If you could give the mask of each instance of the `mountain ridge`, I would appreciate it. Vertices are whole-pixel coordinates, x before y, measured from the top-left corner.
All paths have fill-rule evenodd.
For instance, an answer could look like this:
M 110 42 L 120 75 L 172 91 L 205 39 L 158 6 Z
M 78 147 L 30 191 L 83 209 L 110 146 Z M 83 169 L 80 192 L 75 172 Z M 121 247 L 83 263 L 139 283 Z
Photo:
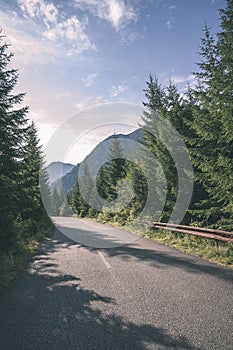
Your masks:
M 50 185 L 56 182 L 61 176 L 63 177 L 75 167 L 76 166 L 70 163 L 65 163 L 58 161 L 50 163 L 46 168 L 46 172 L 47 171 L 49 177 L 49 181 Z
M 62 186 L 65 193 L 70 193 L 75 185 L 80 167 L 81 164 L 89 159 L 93 158 L 91 163 L 95 162 L 94 154 L 99 152 L 100 155 L 98 161 L 104 162 L 105 158 L 106 160 L 109 149 L 109 141 L 115 138 L 119 138 L 120 144 L 122 139 L 124 139 L 142 143 L 144 142 L 143 128 L 139 128 L 128 134 L 114 134 L 109 136 L 98 144 L 85 158 L 81 163 L 79 163 L 75 166 L 67 173 L 60 178 L 57 179 L 53 184 L 59 191 Z

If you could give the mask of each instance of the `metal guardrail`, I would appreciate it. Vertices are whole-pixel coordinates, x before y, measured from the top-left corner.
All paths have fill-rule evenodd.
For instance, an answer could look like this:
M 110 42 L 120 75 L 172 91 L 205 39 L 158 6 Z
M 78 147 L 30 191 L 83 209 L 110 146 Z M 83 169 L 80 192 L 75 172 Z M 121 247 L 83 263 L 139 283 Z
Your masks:
M 189 226 L 172 224 L 159 222 L 154 222 L 153 225 L 154 228 L 171 231 L 189 234 L 198 236 L 202 236 L 202 237 L 214 239 L 218 241 L 222 241 L 229 242 L 233 243 L 233 232 L 231 232 L 220 230 L 204 228 Z

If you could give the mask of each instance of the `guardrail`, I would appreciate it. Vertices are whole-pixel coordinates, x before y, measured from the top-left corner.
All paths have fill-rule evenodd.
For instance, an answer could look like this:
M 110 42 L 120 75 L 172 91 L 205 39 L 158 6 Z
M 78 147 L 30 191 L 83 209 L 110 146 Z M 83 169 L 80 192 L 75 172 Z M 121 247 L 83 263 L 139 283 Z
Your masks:
M 222 241 L 229 242 L 233 243 L 233 232 L 231 232 L 220 230 L 204 228 L 189 226 L 172 224 L 159 222 L 154 222 L 153 225 L 154 228 L 171 231 L 189 234 L 198 236 L 202 236 L 202 237 L 214 239 L 218 241 Z

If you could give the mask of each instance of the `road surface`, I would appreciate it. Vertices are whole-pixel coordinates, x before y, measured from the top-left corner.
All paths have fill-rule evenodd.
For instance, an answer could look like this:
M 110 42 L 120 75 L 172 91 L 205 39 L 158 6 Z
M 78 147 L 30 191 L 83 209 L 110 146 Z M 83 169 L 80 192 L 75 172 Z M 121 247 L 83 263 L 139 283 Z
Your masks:
M 119 245 L 110 249 L 106 248 L 98 249 L 81 245 L 69 239 L 56 229 L 52 238 L 45 242 L 33 257 L 26 268 L 0 297 L 0 350 L 7 350 L 67 350 L 83 350 L 154 349 L 233 350 L 233 344 L 233 295 L 232 291 L 233 281 L 233 271 L 207 262 L 199 258 L 191 256 L 147 239 L 139 239 L 127 245 Z M 108 228 L 99 224 L 93 229 L 93 223 L 76 219 L 76 227 L 82 233 L 98 235 L 99 240 L 103 234 L 106 243 Z M 56 219 L 60 227 L 73 228 L 75 219 Z M 124 233 L 120 229 L 117 241 L 124 240 Z M 111 232 L 109 240 L 113 240 Z

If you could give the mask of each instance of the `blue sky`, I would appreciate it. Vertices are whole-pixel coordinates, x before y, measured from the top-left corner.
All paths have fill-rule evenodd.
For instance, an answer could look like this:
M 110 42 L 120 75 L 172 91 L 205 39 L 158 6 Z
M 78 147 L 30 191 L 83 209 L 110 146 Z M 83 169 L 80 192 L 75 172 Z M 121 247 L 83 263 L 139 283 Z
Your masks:
M 144 97 L 143 91 L 149 72 L 157 74 L 162 84 L 167 84 L 169 76 L 183 92 L 187 82 L 193 83 L 192 71 L 196 70 L 195 63 L 199 61 L 198 52 L 205 20 L 214 33 L 219 30 L 219 16 L 218 9 L 225 6 L 224 0 L 150 0 L 74 0 L 69 1 L 55 0 L 1 0 L 0 9 L 0 26 L 15 55 L 12 64 L 21 71 L 17 91 L 28 93 L 24 101 L 30 108 L 29 117 L 36 122 L 42 142 L 46 144 L 54 131 L 69 117 L 87 108 L 104 103 L 121 102 L 140 105 Z M 74 154 L 68 161 L 78 162 L 99 139 L 93 136 L 92 141 L 83 141 L 82 150 L 75 160 Z M 116 119 L 92 115 L 92 127 L 107 121 L 116 123 Z M 102 138 L 113 132 L 112 128 L 106 129 Z M 141 119 L 139 115 L 132 118 L 132 125 Z M 82 132 L 90 125 L 82 121 Z

